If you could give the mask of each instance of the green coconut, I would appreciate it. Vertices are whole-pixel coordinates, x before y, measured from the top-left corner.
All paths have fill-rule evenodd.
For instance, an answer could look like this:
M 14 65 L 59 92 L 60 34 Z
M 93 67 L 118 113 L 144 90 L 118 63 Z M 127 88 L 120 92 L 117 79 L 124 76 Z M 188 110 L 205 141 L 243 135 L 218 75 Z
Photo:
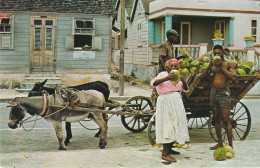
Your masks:
M 211 64 L 216 66 L 221 59 L 221 57 L 219 56 L 215 56 L 211 58 L 210 62 Z
M 197 68 L 195 67 L 191 67 L 190 70 L 191 73 L 194 73 Z
M 174 84 L 177 84 L 180 80 L 180 74 L 179 70 L 173 70 L 169 73 L 172 74 L 173 74 L 174 78 L 173 80 L 170 81 Z
M 190 63 L 187 61 L 183 60 L 181 61 L 180 62 L 180 67 L 183 68 L 188 68 Z
M 203 67 L 203 66 L 199 69 L 199 73 L 201 73 L 208 67 Z
M 199 61 L 197 60 L 195 60 L 190 63 L 190 67 L 195 67 L 199 65 Z
M 189 63 L 193 61 L 193 59 L 189 57 L 188 58 L 184 58 L 183 60 L 189 62 Z
M 226 158 L 228 158 L 229 159 L 233 157 L 235 153 L 232 147 L 228 145 L 226 145 L 222 148 L 225 150 L 226 154 Z
M 203 57 L 203 60 L 201 61 L 205 62 L 209 62 L 209 57 Z
M 189 70 L 186 68 L 184 68 L 184 70 L 183 68 L 181 72 L 184 73 L 189 73 Z
M 243 69 L 247 74 L 251 69 L 251 67 L 245 64 L 241 64 L 237 67 L 241 69 Z
M 244 69 L 239 68 L 237 69 L 236 70 L 237 74 L 240 75 L 246 75 L 246 73 Z
M 205 63 L 200 66 L 203 67 L 207 68 L 208 67 L 210 63 Z
M 246 65 L 251 68 L 253 67 L 253 62 L 249 61 L 245 61 L 247 62 L 242 62 L 241 65 Z
M 220 147 L 218 148 L 214 151 L 213 155 L 215 159 L 216 160 L 221 161 L 226 159 L 226 151 L 222 148 L 224 147 Z

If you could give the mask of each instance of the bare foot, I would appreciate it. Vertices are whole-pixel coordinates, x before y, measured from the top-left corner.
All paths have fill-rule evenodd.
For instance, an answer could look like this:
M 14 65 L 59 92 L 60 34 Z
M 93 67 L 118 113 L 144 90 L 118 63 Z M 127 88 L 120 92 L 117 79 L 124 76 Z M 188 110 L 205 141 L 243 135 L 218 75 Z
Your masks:
M 215 146 L 209 148 L 210 150 L 214 150 L 220 147 L 222 147 L 224 146 L 220 144 L 216 144 Z

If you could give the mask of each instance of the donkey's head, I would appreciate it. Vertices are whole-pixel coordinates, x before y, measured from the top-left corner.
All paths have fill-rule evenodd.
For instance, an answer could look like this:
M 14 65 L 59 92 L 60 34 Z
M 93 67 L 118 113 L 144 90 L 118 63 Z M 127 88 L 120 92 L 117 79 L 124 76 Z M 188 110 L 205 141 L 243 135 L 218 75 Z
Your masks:
M 11 107 L 10 113 L 9 116 L 9 120 L 8 124 L 9 128 L 14 129 L 16 129 L 18 127 L 18 123 L 24 118 L 26 114 L 26 110 L 22 107 L 20 105 L 18 99 L 19 101 L 19 98 L 15 98 L 15 99 L 11 101 L 9 105 L 6 107 Z
M 44 91 L 44 85 L 46 84 L 47 80 L 46 78 L 43 82 L 36 82 L 34 86 L 30 92 L 29 91 L 28 97 L 37 96 L 41 96 L 42 94 L 43 89 Z

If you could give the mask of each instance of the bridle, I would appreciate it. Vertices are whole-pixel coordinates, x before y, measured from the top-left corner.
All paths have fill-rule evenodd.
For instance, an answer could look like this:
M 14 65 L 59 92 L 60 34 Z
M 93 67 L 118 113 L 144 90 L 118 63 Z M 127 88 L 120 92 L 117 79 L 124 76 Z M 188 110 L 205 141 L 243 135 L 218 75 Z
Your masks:
M 68 104 L 64 102 L 62 98 L 61 99 L 65 105 L 63 108 L 56 111 L 50 114 L 49 114 L 51 110 L 50 109 L 51 102 L 49 94 L 47 92 L 43 92 L 44 104 L 43 109 L 40 114 L 38 114 L 34 120 L 31 120 L 30 119 L 35 116 L 33 115 L 23 120 L 17 120 L 19 119 L 13 120 L 12 121 L 19 124 L 20 124 L 20 128 L 22 126 L 24 130 L 28 132 L 32 130 L 35 127 L 36 121 L 49 117 L 67 108 Z M 34 123 L 33 127 L 29 130 L 26 129 L 23 124 L 25 123 L 29 123 L 30 122 L 34 122 Z M 17 102 L 16 108 L 17 107 L 18 107 L 22 108 L 18 102 L 15 100 L 18 98 L 15 98 L 11 103 L 15 101 Z M 40 116 L 43 118 L 38 118 L 38 116 Z M 61 97 L 60 93 L 59 96 Z M 29 120 L 30 121 L 26 121 L 28 120 Z

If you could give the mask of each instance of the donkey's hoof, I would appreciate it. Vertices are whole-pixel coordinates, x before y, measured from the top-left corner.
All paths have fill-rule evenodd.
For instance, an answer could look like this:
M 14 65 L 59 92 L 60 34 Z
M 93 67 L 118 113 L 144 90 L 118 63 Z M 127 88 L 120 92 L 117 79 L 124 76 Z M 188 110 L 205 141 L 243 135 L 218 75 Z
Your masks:
M 70 140 L 64 142 L 65 146 L 69 146 L 68 145 L 70 142 Z
M 59 150 L 67 150 L 66 147 L 59 147 L 58 151 Z
M 104 143 L 99 143 L 100 150 L 101 149 L 105 149 L 105 147 L 107 143 L 106 142 Z

